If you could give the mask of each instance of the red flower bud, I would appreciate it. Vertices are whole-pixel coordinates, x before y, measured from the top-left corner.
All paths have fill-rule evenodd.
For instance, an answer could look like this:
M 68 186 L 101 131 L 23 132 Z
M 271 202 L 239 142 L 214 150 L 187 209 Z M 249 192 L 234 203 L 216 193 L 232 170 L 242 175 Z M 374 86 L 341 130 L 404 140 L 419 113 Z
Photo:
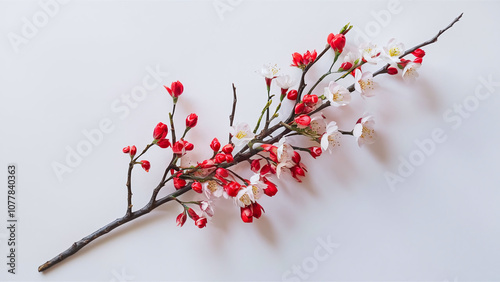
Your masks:
M 265 212 L 262 206 L 256 202 L 251 205 L 252 209 L 253 217 L 257 218 L 257 219 L 261 217 L 263 211 Z
M 216 175 L 220 176 L 220 177 L 224 178 L 228 177 L 229 174 L 227 170 L 223 168 L 218 168 L 216 171 Z
M 241 209 L 241 217 L 243 221 L 243 222 L 247 223 L 251 223 L 253 220 L 253 212 L 251 206 L 246 207 L 242 208 Z
M 210 146 L 210 147 L 214 152 L 218 152 L 220 148 L 221 145 L 217 138 L 214 138 L 211 143 Z
M 267 164 L 263 166 L 262 167 L 260 171 L 260 175 L 265 175 L 271 171 L 271 169 L 270 165 Z
M 305 104 L 301 102 L 302 103 L 298 103 L 295 107 L 295 111 L 294 109 L 295 114 L 300 114 L 304 112 L 305 108 Z
M 158 123 L 154 130 L 153 135 L 154 139 L 156 140 L 165 138 L 168 132 L 168 128 L 167 125 L 164 124 L 160 122 L 161 123 Z
M 314 146 L 309 148 L 311 156 L 314 158 L 316 158 L 322 154 L 322 149 L 319 147 Z
M 424 57 L 426 53 L 425 52 L 425 51 L 419 48 L 420 49 L 417 49 L 411 53 L 416 57 L 421 58 L 423 58 Z
M 215 157 L 215 159 L 214 157 L 216 163 L 221 163 L 225 161 L 226 159 L 226 155 L 221 153 L 218 153 Z
M 232 144 L 229 144 L 225 145 L 222 149 L 223 152 L 227 154 L 231 154 L 234 148 Z
M 291 100 L 295 101 L 297 98 L 298 94 L 297 90 L 292 90 L 288 92 L 287 97 L 290 101 Z
M 267 186 L 267 188 L 263 189 L 265 194 L 270 197 L 274 196 L 277 192 L 278 190 L 276 185 L 265 178 L 264 177 L 264 182 Z
M 183 84 L 179 81 L 175 81 L 177 82 L 172 82 L 171 87 L 164 86 L 170 95 L 171 96 L 174 98 L 178 98 L 183 92 L 184 88 L 183 89 Z
M 195 225 L 200 228 L 204 228 L 205 227 L 207 223 L 207 219 L 203 217 L 198 218 L 195 222 Z
M 352 68 L 353 64 L 350 62 L 346 62 L 342 63 L 342 64 L 340 68 L 341 69 L 345 71 L 346 71 Z
M 132 157 L 135 156 L 135 155 L 137 151 L 137 149 L 135 145 L 133 145 L 130 149 L 130 154 Z
M 194 220 L 195 221 L 199 219 L 200 218 L 196 212 L 191 208 L 189 208 L 188 207 L 187 212 L 190 218 Z
M 182 227 L 186 221 L 187 217 L 185 212 L 183 212 L 179 214 L 176 219 L 177 226 Z
M 316 104 L 317 103 L 319 99 L 317 95 L 311 94 L 313 95 L 308 94 L 303 96 L 303 101 L 307 106 L 311 106 Z
M 184 141 L 184 147 L 186 151 L 190 151 L 194 149 L 194 145 L 193 144 L 186 141 Z
M 301 54 L 297 52 L 296 52 L 292 54 L 292 62 L 291 66 L 299 67 L 303 66 L 303 58 Z
M 126 146 L 128 147 L 125 147 L 122 149 L 123 153 L 129 153 L 130 151 L 130 146 Z
M 196 181 L 194 181 L 191 186 L 193 188 L 191 189 L 198 193 L 202 193 L 202 186 L 200 182 Z
M 387 73 L 390 75 L 396 75 L 398 73 L 398 69 L 394 67 L 388 67 L 387 69 Z
M 178 190 L 186 186 L 186 181 L 183 179 L 176 177 L 173 178 L 173 183 L 176 190 Z
M 421 64 L 423 60 L 422 57 L 418 57 L 414 59 L 414 63 L 416 63 Z
M 147 172 L 149 172 L 150 166 L 150 162 L 146 160 L 142 160 L 141 163 L 142 168 Z
M 294 119 L 295 123 L 297 123 L 299 126 L 306 127 L 310 124 L 311 120 L 311 119 L 308 115 L 304 115 L 304 114 L 299 116 Z
M 292 161 L 297 164 L 299 164 L 301 160 L 301 156 L 298 152 L 294 151 L 294 156 L 292 157 Z
M 172 146 L 173 153 L 181 156 L 185 154 L 184 142 L 180 141 L 175 142 Z
M 237 182 L 233 181 L 228 184 L 227 183 L 224 187 L 225 192 L 231 197 L 235 197 L 237 195 L 241 188 L 241 185 Z
M 260 159 L 254 159 L 253 161 L 252 159 L 251 166 L 251 170 L 256 173 L 257 172 L 260 170 Z
M 230 154 L 226 154 L 225 156 L 227 164 L 228 163 L 230 163 L 234 161 L 234 159 L 232 155 Z
M 191 113 L 186 119 L 186 127 L 191 128 L 195 127 L 197 123 L 198 119 L 198 117 L 195 113 Z
M 334 35 L 332 32 L 328 37 L 327 40 L 328 44 L 333 48 L 335 52 L 341 53 L 346 43 L 346 40 L 344 34 L 338 34 Z
M 162 140 L 158 140 L 157 145 L 162 148 L 167 148 L 171 146 L 171 144 L 169 140 L 167 139 L 160 139 Z

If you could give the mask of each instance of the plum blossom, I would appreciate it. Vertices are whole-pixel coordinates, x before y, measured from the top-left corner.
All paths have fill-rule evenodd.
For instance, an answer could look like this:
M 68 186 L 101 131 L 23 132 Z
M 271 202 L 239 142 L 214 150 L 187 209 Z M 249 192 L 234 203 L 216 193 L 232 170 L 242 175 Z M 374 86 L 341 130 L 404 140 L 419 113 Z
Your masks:
M 344 106 L 350 103 L 351 99 L 351 96 L 349 90 L 343 86 L 333 81 L 329 83 L 328 87 L 324 87 L 324 94 L 334 107 Z
M 281 138 L 277 146 L 277 157 L 278 163 L 276 167 L 276 172 L 279 179 L 281 174 L 281 173 L 283 169 L 293 167 L 295 164 L 292 159 L 294 155 L 294 151 L 291 145 L 287 144 L 285 136 Z
M 317 133 L 315 134 L 320 134 L 320 132 L 324 132 L 324 131 L 326 128 L 326 124 L 325 119 L 326 119 L 322 112 L 318 112 L 320 113 L 315 113 L 315 114 L 311 116 L 311 121 L 309 125 L 309 126 L 313 132 Z
M 408 82 L 413 82 L 419 76 L 418 69 L 419 67 L 420 69 L 421 64 L 412 62 L 409 62 L 404 68 L 402 74 L 404 80 Z
M 396 41 L 393 37 L 383 49 L 384 53 L 382 57 L 387 63 L 395 63 L 399 62 L 400 58 L 399 58 L 405 51 L 404 44 L 400 42 Z
M 332 150 L 330 149 L 340 146 L 340 144 L 339 140 L 341 139 L 342 135 L 338 130 L 338 127 L 335 121 L 331 121 L 327 126 L 326 132 L 325 132 L 321 138 L 321 147 L 324 151 L 328 149 L 331 154 Z
M 255 200 L 253 192 L 253 186 L 247 186 L 239 190 L 239 191 L 235 198 L 235 201 L 237 205 L 241 207 L 245 207 L 251 205 Z
M 376 133 L 374 129 L 374 125 L 375 123 L 373 117 L 370 115 L 365 115 L 365 116 L 359 119 L 354 127 L 353 131 L 353 135 L 357 140 L 358 144 L 360 147 L 366 144 L 371 144 L 375 142 L 376 140 Z
M 218 184 L 215 180 L 208 180 L 210 181 L 203 182 L 203 189 L 207 198 L 216 197 L 218 198 L 222 196 L 224 191 L 223 187 Z
M 358 69 L 356 69 L 355 74 L 355 90 L 359 92 L 360 92 L 363 97 L 371 97 L 375 95 L 372 91 L 374 88 L 375 84 L 373 80 L 373 76 L 371 72 L 363 72 L 363 73 Z
M 280 88 L 284 89 L 288 89 L 292 87 L 296 84 L 295 80 L 290 75 L 286 74 L 287 75 L 281 75 L 276 78 L 276 83 Z
M 379 61 L 381 52 L 380 48 L 375 44 L 370 42 L 371 43 L 362 43 L 360 46 L 360 51 L 362 54 L 362 59 L 368 63 L 375 64 Z
M 248 144 L 255 136 L 250 127 L 247 123 L 239 123 L 236 125 L 231 127 L 230 129 L 230 133 L 233 137 L 233 139 L 232 140 L 235 146 L 243 146 Z

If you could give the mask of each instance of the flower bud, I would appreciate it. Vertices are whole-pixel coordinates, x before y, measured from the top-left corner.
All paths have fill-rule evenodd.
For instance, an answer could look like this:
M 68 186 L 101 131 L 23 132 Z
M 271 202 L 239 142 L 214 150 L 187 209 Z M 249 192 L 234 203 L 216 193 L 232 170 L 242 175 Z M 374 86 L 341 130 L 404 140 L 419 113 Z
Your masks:
M 388 67 L 387 69 L 387 73 L 390 75 L 396 75 L 398 73 L 398 69 L 394 67 Z
M 416 57 L 421 58 L 423 58 L 424 57 L 426 53 L 425 52 L 425 51 L 419 48 L 420 49 L 417 49 L 411 53 Z
M 416 57 L 418 58 L 415 58 L 413 62 L 418 64 L 422 64 L 423 59 L 420 57 Z
M 290 90 L 287 95 L 287 97 L 290 101 L 291 100 L 295 101 L 297 99 L 298 95 L 298 94 L 297 90 Z
M 344 62 L 343 64 L 342 62 L 340 69 L 346 71 L 352 68 L 353 64 L 350 62 Z
M 195 113 L 191 113 L 186 119 L 186 127 L 191 128 L 195 127 L 197 123 L 198 119 L 198 117 Z
M 260 170 L 260 159 L 254 159 L 253 161 L 252 159 L 251 166 L 251 170 L 256 173 Z
M 227 164 L 228 163 L 230 163 L 234 161 L 234 159 L 232 155 L 230 154 L 226 154 L 225 156 Z
M 188 207 L 187 212 L 190 218 L 194 220 L 195 221 L 200 218 L 196 212 L 191 208 L 189 208 Z
M 177 82 L 172 82 L 171 87 L 164 86 L 170 95 L 171 96 L 174 98 L 178 98 L 183 92 L 184 88 L 183 89 L 183 84 L 179 81 L 175 81 Z
M 186 186 L 186 181 L 183 179 L 176 177 L 173 178 L 173 183 L 176 190 L 178 190 Z
M 220 148 L 221 145 L 217 138 L 214 138 L 211 143 L 210 146 L 210 147 L 214 152 L 218 152 Z
M 295 107 L 294 113 L 296 114 L 300 114 L 304 112 L 305 108 L 305 104 L 302 102 L 300 103 L 298 103 Z
M 134 157 L 137 152 L 137 149 L 135 145 L 133 145 L 130 149 L 130 153 L 131 157 Z
M 301 160 L 301 156 L 298 152 L 294 151 L 294 156 L 293 154 L 292 160 L 294 163 L 299 164 Z
M 240 184 L 237 182 L 233 181 L 228 184 L 227 183 L 224 187 L 225 192 L 231 197 L 236 197 L 238 193 L 241 189 L 241 184 Z
M 322 154 L 322 149 L 320 147 L 314 146 L 315 147 L 310 147 L 309 149 L 310 153 L 313 158 L 316 158 Z
M 187 141 L 184 141 L 184 147 L 186 151 L 190 151 L 194 149 L 194 145 L 191 143 Z
M 207 219 L 203 217 L 198 218 L 195 222 L 195 225 L 200 228 L 200 229 L 205 227 L 207 223 Z
M 130 151 L 130 146 L 126 146 L 128 147 L 125 147 L 122 149 L 123 153 L 129 153 Z
M 220 177 L 224 178 L 228 177 L 229 174 L 227 170 L 223 168 L 218 168 L 216 171 L 216 175 L 220 176 Z
M 328 35 L 327 41 L 328 43 L 336 53 L 342 53 L 344 47 L 346 43 L 346 40 L 344 34 L 337 34 L 335 35 L 332 33 Z
M 214 157 L 216 163 L 220 164 L 221 163 L 225 161 L 226 159 L 226 155 L 222 153 L 218 153 L 217 155 L 216 153 L 215 159 Z
M 229 144 L 225 145 L 222 149 L 223 152 L 227 154 L 231 154 L 234 148 L 232 144 Z
M 304 103 L 309 106 L 314 105 L 318 102 L 319 99 L 317 95 L 312 94 L 306 94 L 308 95 L 304 95 L 303 100 Z
M 177 226 L 182 227 L 186 221 L 187 217 L 185 212 L 183 212 L 179 214 L 176 219 Z
M 141 163 L 142 168 L 147 172 L 149 172 L 150 166 L 150 162 L 146 160 L 142 160 Z
M 264 178 L 264 182 L 267 186 L 267 188 L 263 189 L 265 194 L 270 197 L 275 196 L 278 191 L 277 186 L 273 183 L 268 180 L 266 179 L 268 178 Z
M 168 132 L 168 128 L 167 125 L 166 125 L 161 122 L 159 123 L 158 123 L 154 130 L 153 135 L 154 139 L 157 140 L 165 138 Z
M 262 206 L 256 202 L 251 205 L 252 209 L 253 217 L 257 218 L 257 219 L 261 217 L 262 213 L 264 210 Z
M 253 220 L 253 212 L 251 207 L 249 206 L 247 207 L 241 208 L 241 217 L 243 221 L 243 222 L 247 223 L 251 223 Z
M 162 148 L 167 148 L 171 146 L 171 144 L 169 140 L 167 139 L 160 139 L 159 141 L 158 139 L 157 145 Z
M 306 127 L 310 124 L 311 120 L 311 119 L 308 115 L 304 115 L 304 114 L 299 116 L 294 119 L 295 123 L 300 127 Z
M 202 193 L 202 186 L 200 182 L 196 181 L 194 181 L 191 186 L 193 188 L 191 189 L 198 193 Z

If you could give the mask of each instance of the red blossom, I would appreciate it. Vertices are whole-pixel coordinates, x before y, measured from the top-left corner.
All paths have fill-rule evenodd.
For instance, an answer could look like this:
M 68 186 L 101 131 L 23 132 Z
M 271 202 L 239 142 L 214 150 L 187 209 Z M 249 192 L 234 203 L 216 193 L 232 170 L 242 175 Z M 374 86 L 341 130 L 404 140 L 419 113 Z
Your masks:
M 344 34 L 336 34 L 330 33 L 327 39 L 327 41 L 328 43 L 336 53 L 342 53 L 343 51 L 343 49 L 346 43 L 346 40 Z
M 302 114 L 294 119 L 295 123 L 299 125 L 299 126 L 306 127 L 310 125 L 311 119 L 308 115 Z
M 153 135 L 154 139 L 157 140 L 165 138 L 168 133 L 168 126 L 161 122 L 159 122 L 156 126 L 154 130 Z
M 425 52 L 425 51 L 419 48 L 420 49 L 417 49 L 411 53 L 416 57 L 421 58 L 423 58 L 424 57 L 426 53 Z
M 175 81 L 177 82 L 172 82 L 171 87 L 164 86 L 168 92 L 174 99 L 179 97 L 183 92 L 184 88 L 182 83 L 179 81 Z
M 214 138 L 211 143 L 210 146 L 210 147 L 214 152 L 218 152 L 221 146 L 221 145 L 217 138 Z
M 244 223 L 249 223 L 253 222 L 253 211 L 251 207 L 249 206 L 247 207 L 241 207 L 241 217 Z
M 186 186 L 186 180 L 182 179 L 178 177 L 174 177 L 173 179 L 173 183 L 176 190 L 178 190 Z
M 319 157 L 322 153 L 322 151 L 321 147 L 313 146 L 315 147 L 310 147 L 309 150 L 312 157 L 315 158 Z
M 176 219 L 177 226 L 182 227 L 186 221 L 187 217 L 185 212 L 183 212 L 179 214 Z
M 141 163 L 142 168 L 147 172 L 149 172 L 150 166 L 151 168 L 150 162 L 146 160 L 142 160 Z
M 202 193 L 202 186 L 200 182 L 196 181 L 194 181 L 191 185 L 192 190 L 193 190 L 198 193 Z
M 192 128 L 196 126 L 198 120 L 198 116 L 194 113 L 191 113 L 186 119 L 186 127 L 188 128 Z

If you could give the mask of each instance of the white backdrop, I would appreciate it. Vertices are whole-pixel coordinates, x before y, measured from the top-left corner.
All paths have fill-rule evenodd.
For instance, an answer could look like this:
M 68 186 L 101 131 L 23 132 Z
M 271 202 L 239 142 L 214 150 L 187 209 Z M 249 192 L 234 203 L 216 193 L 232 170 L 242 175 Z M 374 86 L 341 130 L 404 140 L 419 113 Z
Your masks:
M 6 265 L 8 230 L 0 227 L 1 255 L 0 281 L 66 281 L 273 280 L 298 281 L 331 280 L 421 280 L 437 281 L 500 280 L 500 204 L 498 164 L 500 135 L 496 125 L 499 120 L 498 30 L 499 3 L 495 1 L 432 1 L 211 1 L 77 1 L 64 3 L 25 1 L 0 1 L 0 80 L 2 100 L 0 105 L 2 185 L 0 196 L 0 213 L 7 216 L 7 164 L 18 164 L 17 225 L 17 275 L 8 274 Z M 39 275 L 37 267 L 94 230 L 123 215 L 126 204 L 125 180 L 128 158 L 120 152 L 123 146 L 134 144 L 141 148 L 151 140 L 152 129 L 160 121 L 166 122 L 171 100 L 161 85 L 180 79 L 186 87 L 177 112 L 181 126 L 186 115 L 195 111 L 199 116 L 198 126 L 188 134 L 196 148 L 191 158 L 208 157 L 211 138 L 226 140 L 233 81 L 238 89 L 239 101 L 236 120 L 254 123 L 266 97 L 263 79 L 256 73 L 264 63 L 275 63 L 288 72 L 292 53 L 312 49 L 323 50 L 327 35 L 350 21 L 356 27 L 347 36 L 349 43 L 369 39 L 383 45 L 394 36 L 410 47 L 430 38 L 464 11 L 464 18 L 427 50 L 417 83 L 409 85 L 394 77 L 377 76 L 379 87 L 376 96 L 365 101 L 356 96 L 350 109 L 324 111 L 337 121 L 347 131 L 366 108 L 376 116 L 379 141 L 370 147 L 358 148 L 353 138 L 344 138 L 341 150 L 314 160 L 303 155 L 310 172 L 302 184 L 281 180 L 277 196 L 260 200 L 267 213 L 252 224 L 242 223 L 237 209 L 231 202 L 219 202 L 214 219 L 202 231 L 189 222 L 182 228 L 175 227 L 175 216 L 181 211 L 178 205 L 167 205 L 99 239 L 52 270 Z M 146 157 L 153 163 L 149 174 L 139 169 L 134 172 L 135 207 L 143 206 L 161 174 L 169 151 L 155 150 Z M 101 126 L 101 135 L 80 159 L 67 156 Z M 429 141 L 437 130 L 442 138 L 428 147 L 426 156 L 417 144 Z M 58 176 L 53 167 L 56 162 L 71 169 Z M 391 186 L 386 178 L 389 172 L 399 176 L 399 182 Z M 148 80 L 147 94 L 131 97 Z M 315 75 L 321 75 L 327 62 L 315 68 Z

